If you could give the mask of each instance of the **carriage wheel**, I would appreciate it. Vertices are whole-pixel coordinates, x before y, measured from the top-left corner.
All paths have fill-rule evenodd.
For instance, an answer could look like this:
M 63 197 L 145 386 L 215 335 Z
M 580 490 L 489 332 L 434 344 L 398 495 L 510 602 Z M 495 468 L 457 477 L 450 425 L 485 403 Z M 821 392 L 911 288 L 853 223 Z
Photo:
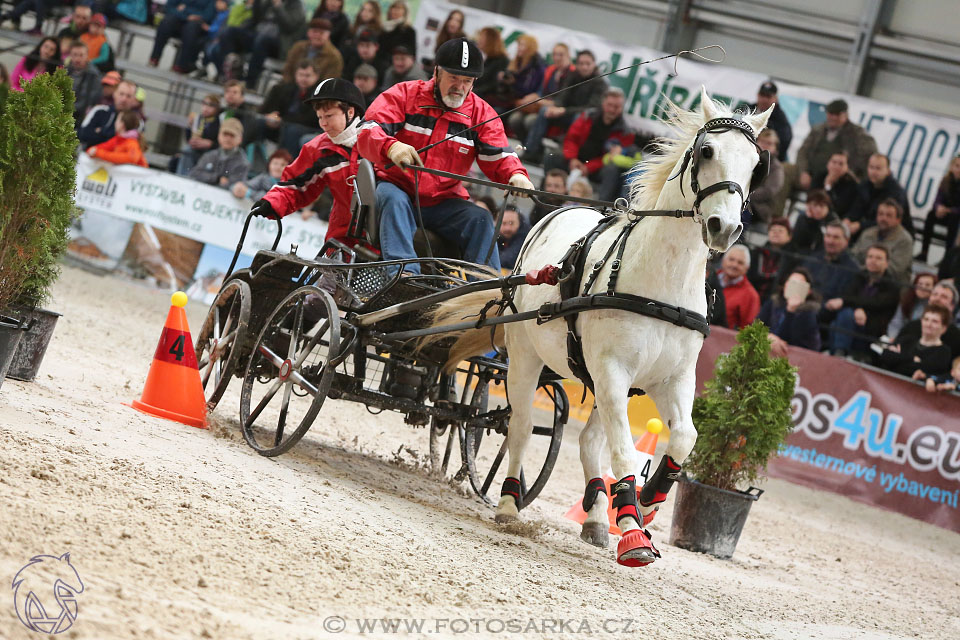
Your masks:
M 430 420 L 429 447 L 431 472 L 442 477 L 446 475 L 448 468 L 454 440 L 458 435 L 458 423 L 445 421 L 432 416 Z M 443 373 L 440 380 L 441 393 L 445 393 L 447 401 L 456 402 L 457 398 L 455 379 Z M 446 436 L 446 443 L 442 444 L 444 436 Z
M 210 308 L 207 316 L 195 344 L 198 366 L 206 400 L 208 411 L 214 410 L 229 384 L 246 338 L 250 318 L 251 294 L 249 285 L 241 280 L 231 280 L 224 284 Z
M 340 320 L 336 305 L 328 293 L 316 287 L 306 286 L 294 291 L 283 300 L 268 318 L 251 352 L 243 382 L 240 415 L 243 434 L 249 445 L 262 455 L 275 456 L 284 453 L 297 443 L 311 426 L 325 400 L 334 376 L 334 370 L 328 363 L 338 355 L 340 342 Z
M 499 499 L 498 491 L 506 475 L 507 439 L 505 434 L 501 435 L 489 428 L 468 426 L 462 429 L 461 454 L 466 466 L 471 485 L 476 493 L 488 504 L 495 505 Z M 548 438 L 547 442 L 531 440 L 525 455 L 528 461 L 534 459 L 543 461 L 532 484 L 528 484 L 529 479 L 522 466 L 520 476 L 522 496 L 518 509 L 526 507 L 539 495 L 549 478 L 558 457 L 564 426 L 568 418 L 569 404 L 566 394 L 560 382 L 550 381 L 540 385 L 539 389 L 543 389 L 553 403 L 552 422 L 549 426 L 538 425 L 536 410 L 534 416 L 534 426 L 532 435 Z M 487 384 L 478 384 L 474 391 L 473 406 L 487 405 Z M 537 465 L 530 465 L 525 469 L 536 469 Z M 544 442 L 547 450 L 541 450 Z

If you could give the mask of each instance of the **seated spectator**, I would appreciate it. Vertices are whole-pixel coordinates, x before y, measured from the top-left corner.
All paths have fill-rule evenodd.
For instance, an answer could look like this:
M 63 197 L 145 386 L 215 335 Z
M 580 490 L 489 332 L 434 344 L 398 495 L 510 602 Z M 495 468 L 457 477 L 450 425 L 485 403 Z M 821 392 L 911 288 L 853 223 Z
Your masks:
M 880 359 L 881 366 L 896 373 L 918 380 L 924 380 L 932 376 L 942 376 L 949 373 L 951 364 L 951 348 L 942 342 L 942 337 L 950 324 L 950 313 L 945 307 L 938 305 L 930 305 L 924 311 L 921 317 L 921 331 L 919 337 L 906 336 L 884 349 Z
M 910 280 L 912 265 L 912 253 L 913 241 L 910 235 L 902 226 L 903 210 L 898 202 L 892 199 L 888 199 L 879 204 L 876 213 L 876 225 L 868 228 L 862 232 L 859 239 L 852 249 L 853 256 L 863 265 L 867 253 L 870 246 L 881 245 L 888 249 L 889 265 L 888 270 L 892 277 L 905 284 Z
M 522 246 L 531 228 L 530 224 L 522 214 L 513 205 L 506 205 L 499 232 L 499 237 L 497 242 L 499 251 L 501 268 L 511 270 L 515 267 Z
M 315 19 L 310 22 L 307 31 L 307 39 L 295 43 L 290 49 L 287 55 L 283 70 L 283 83 L 294 83 L 296 73 L 302 63 L 307 62 L 315 69 L 319 79 L 338 78 L 343 74 L 344 64 L 342 55 L 330 41 L 331 26 L 330 22 L 324 19 Z M 311 110 L 311 120 L 316 119 Z M 248 79 L 248 88 L 250 83 Z
M 807 197 L 806 210 L 797 219 L 793 237 L 793 245 L 798 253 L 810 255 L 823 247 L 823 230 L 828 224 L 841 221 L 836 213 L 831 210 L 831 200 L 825 191 L 817 189 L 810 191 Z
M 516 103 L 520 105 L 529 103 L 542 96 L 552 94 L 560 88 L 565 78 L 575 72 L 575 67 L 572 63 L 569 48 L 565 43 L 559 43 L 554 46 L 552 53 L 552 64 L 546 68 L 542 84 L 537 90 L 517 99 Z M 533 125 L 541 108 L 554 105 L 552 100 L 548 98 L 530 105 L 511 114 L 509 121 L 509 125 L 515 136 L 521 140 L 525 140 L 529 130 Z
M 912 286 L 905 289 L 901 292 L 900 304 L 885 333 L 886 336 L 897 336 L 906 323 L 920 318 L 929 301 L 933 288 L 936 283 L 936 276 L 931 273 L 920 273 L 915 276 Z
M 576 71 L 566 77 L 562 89 L 579 85 L 559 94 L 552 105 L 542 107 L 528 133 L 523 157 L 526 162 L 540 163 L 543 153 L 543 140 L 551 127 L 558 127 L 565 131 L 582 112 L 588 109 L 599 107 L 607 88 L 606 80 L 599 77 L 594 54 L 588 50 L 578 52 L 576 60 Z
M 483 27 L 477 34 L 475 40 L 478 47 L 483 52 L 484 64 L 482 75 L 475 80 L 473 91 L 500 112 L 506 108 L 507 97 L 500 92 L 500 85 L 504 73 L 510 63 L 499 30 L 493 27 Z M 518 49 L 523 48 L 518 39 Z
M 536 202 L 530 216 L 530 221 L 532 226 L 537 224 L 541 219 L 554 210 L 563 205 L 564 200 L 562 196 L 567 195 L 567 189 L 566 184 L 568 177 L 567 172 L 562 169 L 550 169 L 545 174 L 541 190 L 555 194 L 559 197 L 541 197 L 539 202 Z
M 585 198 L 589 199 L 594 197 L 593 187 L 588 179 L 582 177 L 573 180 L 568 187 L 568 195 L 580 198 Z M 576 205 L 581 203 L 571 201 L 567 201 L 566 204 L 571 204 Z
M 789 255 L 795 251 L 791 241 L 791 229 L 787 218 L 781 217 L 771 220 L 768 226 L 768 240 L 763 246 L 751 250 L 750 268 L 747 277 L 758 293 L 761 302 L 766 301 L 781 285 L 780 279 L 789 271 L 788 266 L 793 263 L 793 258 Z
M 572 172 L 577 171 L 586 176 L 595 184 L 598 198 L 610 202 L 618 197 L 623 184 L 623 173 L 631 167 L 622 168 L 608 157 L 621 155 L 626 148 L 629 154 L 634 151 L 635 134 L 622 117 L 626 97 L 621 89 L 614 87 L 604 91 L 600 108 L 583 112 L 573 123 L 566 134 L 562 150 L 562 159 L 552 155 L 545 160 L 544 169 L 565 168 Z
M 247 0 L 252 6 L 252 14 L 238 26 L 228 26 L 220 35 L 219 53 L 215 62 L 223 74 L 233 76 L 234 66 L 228 58 L 234 59 L 238 54 L 249 50 L 251 54 L 246 76 L 248 89 L 255 89 L 267 57 L 283 56 L 292 46 L 296 38 L 302 34 L 306 19 L 302 0 Z
M 101 12 L 93 15 L 85 33 L 81 34 L 79 38 L 88 48 L 88 56 L 91 62 L 102 74 L 114 70 L 114 58 L 112 49 L 105 33 L 107 18 Z
M 174 10 L 166 13 L 157 27 L 154 45 L 148 62 L 149 66 L 156 67 L 166 44 L 171 37 L 179 37 L 182 43 L 172 69 L 178 73 L 190 73 L 196 69 L 196 62 L 206 36 L 206 32 L 216 15 L 216 0 L 183 0 L 178 4 L 174 3 L 169 6 Z
M 850 354 L 864 355 L 868 353 L 869 344 L 881 336 L 895 313 L 899 299 L 899 285 L 888 273 L 888 250 L 883 245 L 874 245 L 867 250 L 865 269 L 855 275 L 842 297 L 827 300 L 824 304 L 824 310 L 835 313 L 831 326 L 830 346 L 832 354 L 843 356 Z
M 960 284 L 960 245 L 949 248 L 939 266 L 937 275 L 939 280 L 951 280 L 955 283 Z
M 330 34 L 330 42 L 339 50 L 341 51 L 350 35 L 350 26 L 349 19 L 343 11 L 344 4 L 344 0 L 321 0 L 313 14 L 310 20 L 319 19 L 325 19 L 329 21 L 331 25 Z
M 389 5 L 387 12 L 387 18 L 383 23 L 380 35 L 379 54 L 384 69 L 388 63 L 388 56 L 397 46 L 404 46 L 416 56 L 417 48 L 416 30 L 411 26 L 408 5 L 404 0 L 396 0 Z
M 812 275 L 814 288 L 825 301 L 841 296 L 860 269 L 859 265 L 848 250 L 849 240 L 849 230 L 839 222 L 825 224 L 823 235 L 823 248 L 816 251 L 804 261 L 802 266 Z
M 42 35 L 42 27 L 47 17 L 48 7 L 53 6 L 45 0 L 21 0 L 15 4 L 13 9 L 0 14 L 0 23 L 7 21 L 13 22 L 16 29 L 19 30 L 20 18 L 29 11 L 33 11 L 35 16 L 35 23 L 33 28 L 26 32 L 31 35 Z
M 912 237 L 913 230 L 907 194 L 891 174 L 888 157 L 881 154 L 870 155 L 867 171 L 869 176 L 858 184 L 857 195 L 845 221 L 850 230 L 853 238 L 857 238 L 862 231 L 876 224 L 877 210 L 881 202 L 892 198 L 899 204 L 902 214 L 902 225 Z
M 207 151 L 216 147 L 220 125 L 220 99 L 216 94 L 209 94 L 202 100 L 200 113 L 189 113 L 189 119 L 192 125 L 185 132 L 187 139 L 186 145 L 176 157 L 176 163 L 173 169 L 178 175 L 186 176 L 195 165 L 200 156 Z
M 762 131 L 758 137 L 757 142 L 761 149 L 769 151 L 771 157 L 769 172 L 761 186 L 750 193 L 750 209 L 753 215 L 766 223 L 782 215 L 782 206 L 777 211 L 779 200 L 778 195 L 784 185 L 784 169 L 778 157 L 779 138 L 777 132 L 770 127 Z
M 240 149 L 240 144 L 243 138 L 243 126 L 237 118 L 227 118 L 221 123 L 218 135 L 218 148 L 208 151 L 201 156 L 198 162 L 189 173 L 189 178 L 211 185 L 227 188 L 235 182 L 246 179 L 248 171 L 248 164 L 245 156 Z
M 24 91 L 20 82 L 27 83 L 40 73 L 53 73 L 60 64 L 58 53 L 58 44 L 56 40 L 50 37 L 45 37 L 33 49 L 33 50 L 21 59 L 14 68 L 8 83 L 15 91 Z
M 377 33 L 381 33 L 383 29 L 380 3 L 374 0 L 366 0 L 361 6 L 360 10 L 357 14 L 352 27 L 352 33 L 354 36 L 364 30 L 368 30 Z
M 376 68 L 368 64 L 361 64 L 355 70 L 352 80 L 355 86 L 360 89 L 366 104 L 371 104 L 374 99 L 380 94 L 379 88 L 379 77 Z
M 242 144 L 245 145 L 251 141 L 257 128 L 258 117 L 255 111 L 245 101 L 245 86 L 241 81 L 233 79 L 226 82 L 224 86 L 223 103 L 223 108 L 219 116 L 221 123 L 227 118 L 237 118 L 243 126 L 245 134 Z
M 497 72 L 493 74 L 498 81 L 494 106 L 500 111 L 507 110 L 524 103 L 518 101 L 538 90 L 542 86 L 544 73 L 546 65 L 538 50 L 539 46 L 537 39 L 528 34 L 523 34 L 517 38 L 517 52 L 515 57 L 508 62 L 505 53 L 502 61 L 504 66 L 497 65 Z
M 733 329 L 739 329 L 752 323 L 760 311 L 760 297 L 746 276 L 750 266 L 750 253 L 747 245 L 733 244 L 724 255 L 717 276 L 724 295 L 727 315 L 727 327 Z
M 271 89 L 260 108 L 260 113 L 264 115 L 263 122 L 266 128 L 262 133 L 269 139 L 275 140 L 293 156 L 298 155 L 303 144 L 301 139 L 307 136 L 312 137 L 320 133 L 316 114 L 311 103 L 303 102 L 309 97 L 319 81 L 317 71 L 309 61 L 304 60 L 297 65 L 294 82 L 278 84 Z
M 204 57 L 203 61 L 203 65 L 200 65 L 204 78 L 206 75 L 205 67 L 208 63 L 214 62 L 218 59 L 219 51 L 220 36 L 229 25 L 231 9 L 226 0 L 216 0 L 215 5 L 215 17 L 207 30 L 202 49 Z M 245 8 L 244 4 L 239 2 L 238 7 Z
M 80 35 L 86 32 L 93 14 L 92 9 L 89 5 L 78 3 L 74 5 L 70 21 L 67 26 L 60 30 L 57 34 L 56 38 L 58 42 L 64 37 L 68 37 L 72 40 L 78 40 Z
M 74 111 L 75 122 L 78 126 L 83 120 L 87 110 L 99 103 L 102 92 L 101 81 L 101 74 L 94 66 L 89 63 L 88 48 L 83 42 L 75 41 L 70 48 L 70 58 L 66 67 L 68 75 L 71 77 L 75 96 Z M 104 141 L 113 135 L 112 130 L 110 135 L 99 141 Z
M 248 199 L 255 202 L 259 200 L 280 181 L 284 169 L 291 163 L 293 159 L 290 153 L 284 149 L 278 149 L 269 157 L 267 165 L 267 172 L 258 175 L 251 179 L 237 182 L 231 187 L 231 191 L 235 197 Z
M 443 44 L 449 40 L 460 38 L 467 38 L 465 31 L 465 17 L 462 11 L 456 9 L 451 11 L 438 32 L 435 43 L 435 51 Z
M 777 357 L 787 357 L 787 345 L 819 351 L 821 347 L 821 337 L 817 318 L 820 307 L 820 296 L 812 288 L 812 277 L 804 268 L 798 267 L 790 272 L 783 285 L 762 306 L 757 318 L 770 329 L 771 354 Z
M 115 135 L 105 142 L 87 148 L 86 153 L 92 157 L 115 164 L 132 164 L 147 167 L 148 163 L 144 156 L 141 142 L 139 128 L 142 122 L 135 111 L 122 111 L 117 115 L 115 123 Z
M 926 217 L 923 231 L 921 252 L 915 257 L 926 263 L 935 225 L 942 225 L 946 227 L 945 246 L 949 249 L 955 246 L 960 226 L 960 153 L 951 160 L 949 170 L 941 181 L 931 210 Z
M 374 31 L 364 30 L 354 37 L 353 44 L 346 47 L 343 56 L 343 67 L 342 78 L 352 81 L 359 66 L 365 64 L 376 69 L 376 78 L 382 78 L 386 70 L 386 66 L 379 55 L 379 46 L 378 36 Z
M 836 151 L 843 150 L 847 152 L 851 171 L 859 178 L 865 178 L 868 158 L 877 151 L 876 142 L 865 129 L 849 120 L 847 103 L 840 98 L 826 105 L 826 121 L 812 128 L 798 152 L 796 163 L 800 188 L 804 190 L 811 188 L 813 175 L 824 172 L 830 157 Z
M 953 360 L 949 375 L 938 376 L 934 375 L 927 378 L 925 382 L 925 389 L 929 392 L 947 392 L 951 391 L 956 392 L 960 383 L 960 355 Z
M 826 170 L 820 172 L 813 177 L 811 189 L 823 189 L 829 195 L 832 205 L 831 207 L 841 219 L 848 217 L 856 199 L 858 188 L 858 180 L 849 170 L 847 151 L 840 150 L 833 153 L 828 161 Z
M 428 76 L 416 62 L 411 51 L 402 46 L 398 46 L 394 51 L 392 55 L 392 65 L 386 72 L 380 90 L 382 92 L 399 83 L 414 80 L 427 80 Z
M 768 80 L 762 84 L 758 90 L 757 100 L 755 104 L 749 106 L 757 112 L 765 112 L 771 105 L 775 105 L 766 126 L 776 133 L 778 145 L 777 150 L 771 152 L 771 156 L 781 162 L 786 162 L 788 149 L 792 141 L 792 128 L 788 118 L 780 105 L 777 97 L 778 89 L 774 82 Z
M 928 308 L 935 305 L 946 307 L 952 319 L 956 311 L 958 296 L 957 288 L 952 283 L 940 281 L 935 285 L 928 303 Z M 952 358 L 960 356 L 960 328 L 955 323 L 951 322 L 942 337 L 944 343 L 950 347 Z M 918 339 L 922 328 L 920 320 L 914 320 L 905 324 L 896 338 L 901 342 L 910 338 Z
M 137 86 L 129 80 L 124 80 L 118 83 L 114 91 L 112 104 L 105 105 L 99 104 L 90 109 L 86 116 L 82 121 L 77 132 L 78 139 L 84 148 L 105 142 L 115 136 L 115 126 L 117 114 L 123 111 L 138 111 L 136 99 Z M 141 121 L 141 128 L 143 119 L 142 114 L 138 113 Z
M 113 98 L 116 88 L 123 79 L 121 75 L 118 71 L 115 70 L 105 73 L 101 81 L 102 88 L 100 105 L 112 105 L 114 101 Z

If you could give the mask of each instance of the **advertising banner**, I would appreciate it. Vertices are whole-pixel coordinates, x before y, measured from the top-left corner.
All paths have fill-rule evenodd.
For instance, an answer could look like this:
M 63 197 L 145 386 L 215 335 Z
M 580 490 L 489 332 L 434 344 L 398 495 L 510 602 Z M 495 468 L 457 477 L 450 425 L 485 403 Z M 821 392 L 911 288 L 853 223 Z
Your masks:
M 865 127 L 877 141 L 879 151 L 890 156 L 893 174 L 906 190 L 915 216 L 931 207 L 940 181 L 947 171 L 950 158 L 960 150 L 960 120 L 937 116 L 859 96 L 841 94 L 828 90 L 778 81 L 779 102 L 793 125 L 793 139 L 789 154 L 791 161 L 811 128 L 825 120 L 824 106 L 838 97 L 848 101 L 851 120 Z M 667 133 L 661 121 L 667 98 L 690 110 L 699 104 L 699 89 L 702 84 L 713 98 L 740 110 L 755 101 L 758 87 L 768 76 L 719 64 L 701 63 L 685 57 L 675 65 L 672 59 L 632 68 L 608 77 L 609 84 L 623 89 L 626 95 L 626 111 L 635 125 L 656 134 Z M 573 51 L 589 49 L 595 53 L 601 73 L 659 57 L 666 53 L 638 45 L 612 42 L 596 35 L 547 24 L 521 20 L 499 14 L 434 0 L 422 0 L 415 24 L 421 51 L 432 51 L 439 27 L 452 9 L 459 9 L 465 14 L 466 32 L 471 35 L 484 26 L 500 27 L 510 55 L 515 55 L 517 38 L 526 32 L 537 37 L 541 55 L 548 56 L 556 42 L 566 43 Z M 718 49 L 704 52 L 709 57 L 717 57 Z
M 960 532 L 960 396 L 953 394 L 930 394 L 920 385 L 840 359 L 803 349 L 790 347 L 789 361 L 800 370 L 791 408 L 795 429 L 768 468 L 768 474 L 817 489 L 826 490 Z M 711 376 L 716 357 L 735 345 L 735 332 L 713 327 L 711 335 L 705 342 L 697 366 L 698 386 Z

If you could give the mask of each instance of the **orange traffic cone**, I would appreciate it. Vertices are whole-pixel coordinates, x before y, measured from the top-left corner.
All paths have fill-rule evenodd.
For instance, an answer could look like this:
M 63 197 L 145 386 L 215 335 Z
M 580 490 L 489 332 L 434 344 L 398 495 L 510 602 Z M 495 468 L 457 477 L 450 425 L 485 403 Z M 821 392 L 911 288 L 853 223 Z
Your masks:
M 184 309 L 188 297 L 182 292 L 175 292 L 172 297 L 170 309 L 146 380 L 141 398 L 132 402 L 133 407 L 143 412 L 201 428 L 206 428 L 206 404 L 195 352 Z
M 640 480 L 648 477 L 652 470 L 653 459 L 658 439 L 658 435 L 662 427 L 662 422 L 658 419 L 651 419 L 647 425 L 647 430 L 635 443 L 635 447 L 640 454 L 640 463 L 643 474 L 637 478 L 637 487 L 638 493 L 642 486 Z M 581 524 L 585 522 L 587 514 L 582 507 L 582 497 L 567 512 L 564 517 Z M 612 505 L 612 500 L 608 500 L 608 509 L 609 533 L 619 536 L 621 532 L 616 523 L 616 510 Z M 612 472 L 607 472 L 603 477 L 608 497 L 611 495 L 611 486 L 618 481 L 612 477 Z

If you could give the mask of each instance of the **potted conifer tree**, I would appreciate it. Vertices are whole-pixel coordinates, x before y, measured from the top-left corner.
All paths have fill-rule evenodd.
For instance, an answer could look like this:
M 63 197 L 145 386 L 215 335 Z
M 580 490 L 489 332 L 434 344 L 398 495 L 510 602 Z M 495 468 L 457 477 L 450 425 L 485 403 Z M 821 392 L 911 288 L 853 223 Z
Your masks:
M 705 383 L 703 392 L 694 402 L 692 417 L 698 432 L 696 445 L 684 464 L 684 474 L 679 481 L 671 529 L 670 544 L 723 558 L 732 557 L 751 506 L 763 491 L 749 485 L 756 480 L 792 429 L 790 405 L 796 381 L 796 369 L 784 358 L 771 358 L 767 327 L 758 321 L 738 332 L 737 344 L 730 352 L 717 357 L 713 378 Z
M 61 69 L 52 75 L 40 74 L 26 85 L 23 92 L 8 92 L 0 117 L 0 314 L 16 319 L 27 330 L 16 346 L 8 374 L 21 379 L 31 379 L 35 376 L 59 314 L 40 309 L 60 272 L 59 261 L 66 249 L 70 225 L 77 212 L 74 196 L 76 183 L 75 154 L 77 143 L 73 119 L 74 96 L 70 77 Z

